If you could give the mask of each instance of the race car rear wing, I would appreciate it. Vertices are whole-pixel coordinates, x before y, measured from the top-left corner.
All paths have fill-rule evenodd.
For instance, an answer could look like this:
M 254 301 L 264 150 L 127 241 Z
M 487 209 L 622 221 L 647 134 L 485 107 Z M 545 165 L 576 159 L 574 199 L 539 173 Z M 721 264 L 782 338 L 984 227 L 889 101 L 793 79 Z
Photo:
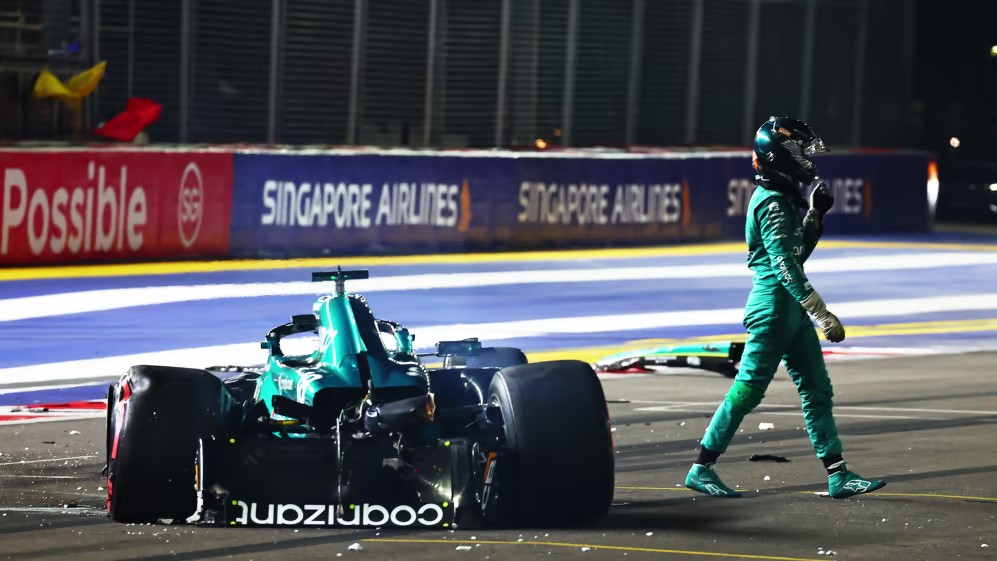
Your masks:
M 336 271 L 316 272 L 312 272 L 312 282 L 320 282 L 335 281 L 335 295 L 341 295 L 345 293 L 345 280 L 369 279 L 369 271 L 364 269 L 343 271 L 339 266 Z

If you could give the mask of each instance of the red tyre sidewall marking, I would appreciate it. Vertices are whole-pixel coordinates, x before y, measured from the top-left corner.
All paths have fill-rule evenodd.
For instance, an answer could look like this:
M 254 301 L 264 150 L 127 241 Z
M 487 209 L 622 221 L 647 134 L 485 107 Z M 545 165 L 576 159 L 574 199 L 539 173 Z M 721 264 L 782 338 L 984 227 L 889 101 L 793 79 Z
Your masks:
M 127 405 L 127 401 L 131 394 L 130 385 L 127 380 L 122 383 L 122 398 L 115 403 L 115 413 L 116 419 L 110 459 L 115 460 L 117 456 L 118 447 L 124 421 Z M 106 509 L 110 513 L 113 490 L 112 474 L 109 468 L 107 478 L 107 494 Z

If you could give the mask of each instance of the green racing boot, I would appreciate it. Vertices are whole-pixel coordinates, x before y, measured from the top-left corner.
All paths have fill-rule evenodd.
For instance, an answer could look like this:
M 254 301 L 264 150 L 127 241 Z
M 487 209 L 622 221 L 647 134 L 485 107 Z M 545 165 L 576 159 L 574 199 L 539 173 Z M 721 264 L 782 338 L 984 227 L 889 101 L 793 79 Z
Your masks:
M 685 486 L 690 489 L 713 496 L 720 497 L 742 497 L 741 493 L 726 486 L 719 477 L 712 467 L 716 464 L 712 463 L 707 465 L 695 464 L 694 463 L 687 476 L 685 482 Z
M 880 480 L 868 480 L 853 472 L 847 469 L 847 464 L 844 470 L 831 474 L 828 479 L 829 493 L 829 498 L 844 498 L 877 490 L 885 486 L 887 482 Z

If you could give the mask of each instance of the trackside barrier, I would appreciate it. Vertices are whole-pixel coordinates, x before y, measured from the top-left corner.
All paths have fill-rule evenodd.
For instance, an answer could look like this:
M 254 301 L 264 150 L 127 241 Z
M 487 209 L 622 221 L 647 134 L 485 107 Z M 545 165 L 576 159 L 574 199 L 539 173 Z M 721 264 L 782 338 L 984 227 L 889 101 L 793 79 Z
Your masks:
M 465 153 L 209 150 L 130 150 L 98 151 L 0 151 L 3 186 L 0 261 L 3 265 L 212 257 L 275 257 L 669 243 L 743 238 L 744 214 L 753 189 L 748 152 L 666 154 L 469 152 Z M 832 154 L 819 157 L 821 173 L 836 195 L 836 203 L 826 223 L 826 233 L 849 235 L 919 232 L 930 230 L 927 191 L 929 155 L 921 153 L 890 152 L 870 154 Z
M 754 186 L 748 153 L 695 154 L 674 157 L 630 155 L 507 155 L 362 155 L 235 154 L 231 251 L 234 256 L 273 256 L 561 246 L 664 243 L 743 238 L 745 211 Z M 928 158 L 925 154 L 891 153 L 870 155 L 827 155 L 820 158 L 819 167 L 837 197 L 825 228 L 832 234 L 865 234 L 928 231 L 929 217 L 926 190 Z
M 0 175 L 3 181 L 2 210 L 0 217 L 0 265 L 16 265 L 181 259 L 227 256 L 229 249 L 230 213 L 232 194 L 232 156 L 228 153 L 181 151 L 74 150 L 70 151 L 19 150 L 0 152 Z

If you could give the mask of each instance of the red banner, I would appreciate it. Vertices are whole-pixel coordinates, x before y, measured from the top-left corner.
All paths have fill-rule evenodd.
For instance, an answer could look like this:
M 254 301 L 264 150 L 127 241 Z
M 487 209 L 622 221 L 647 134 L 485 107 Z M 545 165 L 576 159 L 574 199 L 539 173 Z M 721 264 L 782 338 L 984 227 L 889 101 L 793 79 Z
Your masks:
M 232 155 L 216 153 L 121 151 L 48 152 L 40 151 L 0 151 L 0 176 L 3 182 L 0 205 L 0 265 L 19 265 L 225 256 L 228 252 L 231 213 Z

